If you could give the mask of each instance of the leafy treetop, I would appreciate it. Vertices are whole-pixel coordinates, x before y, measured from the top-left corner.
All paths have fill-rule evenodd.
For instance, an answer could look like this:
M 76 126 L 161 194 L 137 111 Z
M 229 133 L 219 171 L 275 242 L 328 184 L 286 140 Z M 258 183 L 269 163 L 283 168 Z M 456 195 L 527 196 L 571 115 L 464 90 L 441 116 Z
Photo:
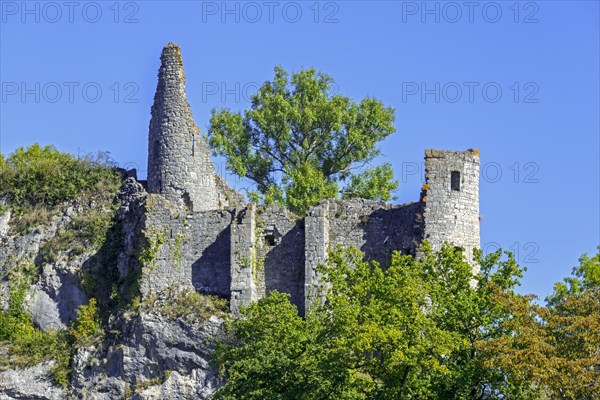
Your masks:
M 368 165 L 380 152 L 376 145 L 394 132 L 394 110 L 374 98 L 368 97 L 357 103 L 345 96 L 331 93 L 333 78 L 312 68 L 293 73 L 290 80 L 286 71 L 280 66 L 275 68 L 275 80 L 265 82 L 253 96 L 250 109 L 245 110 L 244 115 L 225 109 L 219 111 L 213 110 L 207 135 L 209 144 L 215 155 L 225 156 L 228 168 L 241 177 L 248 178 L 256 184 L 257 191 L 250 194 L 251 200 L 285 204 L 302 213 L 319 200 L 325 198 L 337 197 L 340 193 L 339 183 L 349 179 L 351 183 L 342 191 L 344 198 L 359 197 L 387 200 L 391 198 L 391 192 L 397 188 L 397 182 L 393 181 L 391 167 L 387 164 L 358 173 L 352 172 Z

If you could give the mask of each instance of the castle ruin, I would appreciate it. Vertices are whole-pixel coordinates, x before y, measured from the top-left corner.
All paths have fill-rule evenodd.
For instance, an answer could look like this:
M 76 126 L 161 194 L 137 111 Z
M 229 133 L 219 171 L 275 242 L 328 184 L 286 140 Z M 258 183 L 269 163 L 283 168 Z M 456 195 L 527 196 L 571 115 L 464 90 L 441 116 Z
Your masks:
M 152 107 L 148 147 L 148 193 L 144 229 L 150 259 L 145 263 L 141 291 L 144 296 L 159 292 L 169 286 L 191 286 L 197 291 L 229 298 L 233 312 L 274 290 L 288 293 L 302 316 L 315 299 L 321 281 L 315 267 L 326 260 L 328 250 L 337 245 L 358 247 L 368 259 L 387 264 L 394 250 L 415 255 L 422 240 L 428 240 L 434 249 L 439 249 L 444 242 L 451 242 L 463 248 L 469 257 L 480 244 L 479 219 L 479 156 L 476 150 L 461 151 L 425 150 L 426 181 L 418 201 L 400 205 L 362 199 L 342 200 L 324 200 L 299 217 L 283 206 L 247 204 L 241 194 L 231 189 L 215 172 L 209 149 L 199 133 L 186 98 L 184 72 L 179 47 L 169 43 L 162 52 L 156 93 Z

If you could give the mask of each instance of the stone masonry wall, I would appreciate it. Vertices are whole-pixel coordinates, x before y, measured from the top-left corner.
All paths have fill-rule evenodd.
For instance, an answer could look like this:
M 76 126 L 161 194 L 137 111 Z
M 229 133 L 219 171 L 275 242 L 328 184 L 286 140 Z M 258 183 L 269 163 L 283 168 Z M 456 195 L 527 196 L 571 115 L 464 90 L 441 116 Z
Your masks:
M 408 254 L 414 254 L 415 248 L 420 242 L 421 232 L 420 215 L 421 207 L 419 203 L 409 203 L 404 205 L 396 206 L 384 202 L 357 199 L 345 201 L 330 201 L 328 219 L 329 217 L 329 238 L 330 248 L 339 245 L 343 247 L 353 246 L 363 251 L 367 260 L 373 260 L 385 265 L 390 263 L 392 250 L 398 250 Z
M 238 310 L 240 305 L 245 305 L 266 295 L 273 290 L 290 294 L 290 301 L 298 307 L 300 315 L 304 313 L 304 221 L 282 206 L 263 206 L 257 207 L 251 203 L 247 208 L 240 213 L 231 230 L 232 234 L 232 284 L 231 305 L 234 312 Z
M 162 196 L 152 195 L 148 197 L 144 231 L 147 242 L 146 248 L 149 260 L 144 267 L 141 291 L 144 295 L 160 291 L 168 286 L 192 286 L 199 292 L 229 297 L 231 284 L 230 259 L 231 238 L 230 227 L 235 214 L 234 210 L 220 210 L 191 213 L 178 208 Z
M 322 201 L 316 206 L 309 209 L 305 218 L 305 311 L 308 311 L 315 301 L 322 300 L 324 294 L 322 290 L 323 286 L 322 277 L 315 268 L 326 261 L 330 243 L 329 236 L 329 201 Z
M 480 248 L 479 205 L 479 154 L 477 150 L 469 150 L 465 152 L 440 150 L 426 150 L 426 183 L 423 189 L 423 200 L 425 204 L 424 217 L 424 238 L 430 242 L 434 250 L 439 249 L 444 242 L 452 242 L 456 245 L 464 247 L 467 259 L 472 260 L 473 248 Z M 473 262 L 473 267 L 477 270 L 477 266 Z M 454 172 L 455 178 L 454 183 L 452 176 Z
M 298 307 L 301 316 L 304 312 L 304 258 L 305 244 L 304 221 L 284 207 L 278 206 L 264 206 L 257 209 L 256 222 L 256 240 L 255 244 L 258 270 L 256 272 L 259 283 L 257 287 L 258 295 L 262 297 L 273 290 L 290 294 L 290 301 Z
M 147 275 L 142 286 L 143 293 L 160 290 L 170 285 L 191 285 L 198 291 L 230 297 L 233 312 L 275 290 L 288 293 L 301 314 L 313 303 L 322 286 L 322 279 L 314 269 L 326 260 L 328 251 L 336 246 L 355 247 L 363 251 L 367 260 L 380 262 L 384 267 L 389 263 L 392 251 L 398 250 L 406 254 L 415 254 L 422 239 L 428 239 L 436 250 L 446 241 L 462 246 L 470 257 L 474 248 L 479 246 L 478 172 L 479 158 L 475 152 L 428 151 L 426 160 L 427 174 L 421 201 L 397 206 L 383 202 L 360 199 L 348 200 L 325 200 L 310 209 L 305 218 L 299 218 L 284 207 L 249 205 L 245 208 L 190 213 L 161 196 L 149 196 L 145 231 L 151 247 L 156 246 L 156 257 L 145 269 Z
M 256 231 L 255 206 L 251 203 L 247 208 L 238 213 L 231 226 L 230 252 L 231 268 L 231 294 L 230 307 L 234 315 L 238 313 L 240 306 L 247 305 L 251 302 L 259 298 L 256 291 L 257 281 L 255 276 L 256 266 L 255 237 Z

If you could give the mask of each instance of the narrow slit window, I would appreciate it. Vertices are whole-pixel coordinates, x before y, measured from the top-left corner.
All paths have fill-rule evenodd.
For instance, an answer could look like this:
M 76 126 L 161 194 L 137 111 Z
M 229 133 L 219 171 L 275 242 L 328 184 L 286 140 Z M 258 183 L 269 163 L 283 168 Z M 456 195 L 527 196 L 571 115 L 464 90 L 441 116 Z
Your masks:
M 451 171 L 451 189 L 456 191 L 460 191 L 460 172 L 458 171 Z

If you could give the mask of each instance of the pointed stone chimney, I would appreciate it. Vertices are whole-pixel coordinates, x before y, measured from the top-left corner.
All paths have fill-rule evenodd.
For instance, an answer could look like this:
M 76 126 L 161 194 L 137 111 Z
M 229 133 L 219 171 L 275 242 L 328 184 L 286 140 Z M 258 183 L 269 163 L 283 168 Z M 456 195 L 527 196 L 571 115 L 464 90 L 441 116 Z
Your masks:
M 169 42 L 164 48 L 161 55 L 161 64 L 158 74 L 158 82 L 151 113 L 151 119 L 149 128 L 148 159 L 148 192 L 164 195 L 168 200 L 190 211 L 203 211 L 220 209 L 228 205 L 226 192 L 232 190 L 216 175 L 208 147 L 200 135 L 200 131 L 195 123 L 186 97 L 185 86 L 185 76 L 179 46 Z

